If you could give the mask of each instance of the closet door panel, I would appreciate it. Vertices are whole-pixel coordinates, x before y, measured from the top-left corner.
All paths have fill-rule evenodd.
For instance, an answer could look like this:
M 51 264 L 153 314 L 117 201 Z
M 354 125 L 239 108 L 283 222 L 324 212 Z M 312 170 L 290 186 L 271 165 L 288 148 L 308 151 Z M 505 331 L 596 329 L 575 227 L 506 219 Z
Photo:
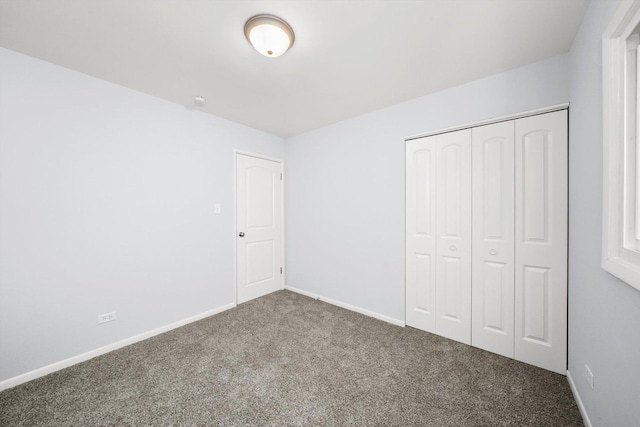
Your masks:
M 406 324 L 430 332 L 435 332 L 435 260 L 436 240 L 435 236 L 436 218 L 435 201 L 436 197 L 435 176 L 436 172 L 435 167 L 436 151 L 434 142 L 429 137 L 406 142 L 406 308 Z
M 472 296 L 472 345 L 490 351 L 512 358 L 514 354 L 514 188 L 514 121 L 510 121 L 472 128 L 473 183 Z
M 568 152 L 567 139 L 568 135 L 567 110 L 515 120 L 516 148 L 516 189 L 515 326 L 515 359 L 560 373 L 566 374 L 567 264 L 567 228 Z
M 467 129 L 431 137 L 436 141 L 437 150 L 436 161 L 436 233 L 437 237 L 436 252 L 436 334 L 468 344 L 471 342 L 471 130 Z

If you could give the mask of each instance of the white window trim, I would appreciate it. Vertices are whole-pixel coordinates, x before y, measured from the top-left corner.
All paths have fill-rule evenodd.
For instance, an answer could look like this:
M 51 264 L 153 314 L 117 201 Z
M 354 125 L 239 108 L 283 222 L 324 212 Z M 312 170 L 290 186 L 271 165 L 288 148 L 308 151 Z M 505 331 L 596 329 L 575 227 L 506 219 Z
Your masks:
M 640 265 L 637 252 L 633 253 L 624 247 L 625 243 L 623 234 L 624 222 L 623 218 L 625 207 L 624 187 L 625 177 L 624 169 L 625 129 L 625 100 L 626 39 L 640 23 L 640 0 L 624 0 L 614 15 L 603 37 L 603 225 L 602 248 L 602 268 L 640 291 Z

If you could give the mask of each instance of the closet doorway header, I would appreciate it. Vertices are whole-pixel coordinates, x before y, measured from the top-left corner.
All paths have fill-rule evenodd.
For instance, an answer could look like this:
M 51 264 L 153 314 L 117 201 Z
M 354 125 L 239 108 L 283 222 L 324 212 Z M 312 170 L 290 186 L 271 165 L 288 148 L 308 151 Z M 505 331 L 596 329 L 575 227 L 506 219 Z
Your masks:
M 484 120 L 471 123 L 423 133 L 405 137 L 405 141 L 408 141 L 420 138 L 471 128 L 511 120 L 548 113 L 568 109 L 569 107 L 569 103 L 565 103 L 542 108 L 519 113 Z

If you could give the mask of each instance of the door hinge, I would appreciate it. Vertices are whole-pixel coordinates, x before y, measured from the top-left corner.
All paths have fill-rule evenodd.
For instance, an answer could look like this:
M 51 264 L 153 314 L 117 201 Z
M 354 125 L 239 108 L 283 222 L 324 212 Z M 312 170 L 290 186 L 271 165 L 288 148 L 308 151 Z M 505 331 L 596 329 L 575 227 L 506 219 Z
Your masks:
M 280 270 L 280 274 L 283 274 L 283 269 L 281 266 Z
M 280 173 L 280 178 L 282 182 L 283 179 L 283 175 L 284 174 Z

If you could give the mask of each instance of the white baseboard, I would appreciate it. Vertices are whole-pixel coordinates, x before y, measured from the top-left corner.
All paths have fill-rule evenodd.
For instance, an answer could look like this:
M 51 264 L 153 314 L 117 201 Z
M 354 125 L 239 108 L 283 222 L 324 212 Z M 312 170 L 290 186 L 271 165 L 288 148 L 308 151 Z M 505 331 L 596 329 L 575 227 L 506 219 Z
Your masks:
M 577 404 L 585 425 L 587 427 L 592 427 L 592 424 L 589 418 L 584 405 L 581 399 L 571 375 L 572 374 L 567 370 L 567 378 L 569 385 Z
M 59 361 L 0 382 L 0 391 L 10 388 L 71 366 L 124 347 L 191 323 L 222 312 L 235 307 L 236 303 L 231 303 L 172 323 L 134 336 L 75 356 Z
M 405 322 L 401 320 L 384 315 L 346 303 L 321 296 L 314 293 L 290 286 L 285 286 L 285 289 L 316 299 L 352 311 L 371 317 L 402 327 L 405 327 Z

